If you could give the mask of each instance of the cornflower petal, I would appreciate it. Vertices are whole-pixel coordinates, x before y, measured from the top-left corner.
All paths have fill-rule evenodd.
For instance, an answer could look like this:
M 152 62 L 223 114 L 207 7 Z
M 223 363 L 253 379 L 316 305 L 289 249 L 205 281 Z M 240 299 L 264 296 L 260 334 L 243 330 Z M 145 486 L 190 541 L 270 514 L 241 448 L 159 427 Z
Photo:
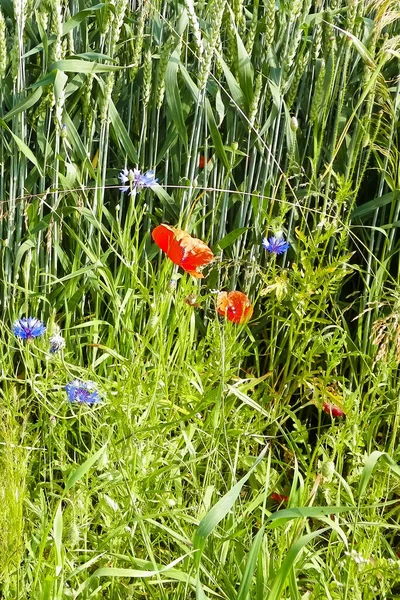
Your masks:
M 81 404 L 85 404 L 92 405 L 101 401 L 101 397 L 97 389 L 96 384 L 92 381 L 88 381 L 74 380 L 65 386 L 66 393 L 70 402 L 76 402 Z
M 118 189 L 122 192 L 129 192 L 129 194 L 140 189 L 151 187 L 156 184 L 158 180 L 154 176 L 154 170 L 149 170 L 143 173 L 138 169 L 129 170 L 125 168 L 120 173 L 118 178 L 122 184 L 129 184 L 127 185 L 123 185 Z
M 12 329 L 15 336 L 20 338 L 24 340 L 30 340 L 43 335 L 46 330 L 44 323 L 38 319 L 34 317 L 24 317 L 14 322 Z
M 265 237 L 263 240 L 262 245 L 268 252 L 279 255 L 285 252 L 289 249 L 290 245 L 284 238 L 279 238 L 274 236 L 269 238 Z
M 50 353 L 54 354 L 55 353 L 61 350 L 65 347 L 66 343 L 64 337 L 59 334 L 54 334 L 56 335 L 51 336 L 49 342 L 50 340 Z

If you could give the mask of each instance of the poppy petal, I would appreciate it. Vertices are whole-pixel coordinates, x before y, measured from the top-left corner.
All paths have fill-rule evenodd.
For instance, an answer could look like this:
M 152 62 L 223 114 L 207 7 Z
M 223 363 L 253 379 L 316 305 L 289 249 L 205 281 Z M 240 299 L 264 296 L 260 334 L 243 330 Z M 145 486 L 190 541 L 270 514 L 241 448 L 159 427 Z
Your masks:
M 277 493 L 278 492 L 273 492 L 270 496 L 271 500 L 278 502 L 285 502 L 289 501 L 289 497 L 285 495 Z
M 324 402 L 323 403 L 322 408 L 324 412 L 331 415 L 333 417 L 341 417 L 345 415 L 345 412 L 338 406 L 332 403 Z
M 226 317 L 231 321 L 235 323 L 242 324 L 248 321 L 251 317 L 253 313 L 253 308 L 246 294 L 238 291 L 232 291 L 230 292 L 220 292 L 217 299 L 217 309 L 218 313 Z
M 197 278 L 204 278 L 203 274 L 198 270 L 213 260 L 214 256 L 210 248 L 201 240 L 193 237 L 185 231 L 163 224 L 154 229 L 152 233 L 153 241 L 162 249 L 173 262 L 181 267 L 188 273 Z

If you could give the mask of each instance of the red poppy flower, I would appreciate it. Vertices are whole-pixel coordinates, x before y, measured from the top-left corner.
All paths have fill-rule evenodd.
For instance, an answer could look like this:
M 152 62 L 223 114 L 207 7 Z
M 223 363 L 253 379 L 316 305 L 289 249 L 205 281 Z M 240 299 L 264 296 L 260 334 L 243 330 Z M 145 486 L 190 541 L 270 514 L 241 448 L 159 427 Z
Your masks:
M 171 259 L 173 263 L 178 265 L 193 276 L 197 278 L 204 278 L 203 274 L 198 270 L 212 261 L 214 257 L 210 248 L 201 240 L 193 237 L 188 233 L 180 229 L 175 228 L 165 224 L 161 224 L 154 229 L 152 233 L 153 240 L 167 255 Z
M 333 417 L 341 417 L 345 415 L 344 411 L 338 406 L 332 403 L 324 402 L 322 406 L 323 411 L 329 414 Z
M 207 161 L 207 164 L 205 158 L 203 155 L 200 155 L 199 157 L 199 161 L 198 166 L 200 168 L 204 168 L 210 161 L 210 157 Z
M 277 502 L 285 502 L 289 501 L 289 497 L 285 495 L 283 495 L 275 492 L 271 494 L 270 499 Z
M 250 319 L 253 313 L 253 308 L 246 294 L 238 291 L 233 291 L 229 292 L 219 292 L 217 299 L 217 309 L 218 313 L 226 317 L 231 321 L 235 323 L 245 323 Z

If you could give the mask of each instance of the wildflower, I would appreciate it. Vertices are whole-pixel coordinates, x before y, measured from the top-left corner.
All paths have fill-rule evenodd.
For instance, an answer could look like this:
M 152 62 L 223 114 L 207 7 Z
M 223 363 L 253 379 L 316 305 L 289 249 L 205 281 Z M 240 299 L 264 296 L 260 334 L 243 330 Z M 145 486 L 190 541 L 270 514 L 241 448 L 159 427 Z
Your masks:
M 121 187 L 118 189 L 122 192 L 128 192 L 129 196 L 133 191 L 144 188 L 151 187 L 156 184 L 158 180 L 154 178 L 154 170 L 149 170 L 145 173 L 141 173 L 140 169 L 127 170 L 126 168 L 121 171 L 119 175 L 119 179 L 122 184 L 128 184 Z
M 50 337 L 50 353 L 54 354 L 55 353 L 61 350 L 65 347 L 66 343 L 64 337 L 57 333 L 57 334 L 54 335 Z
M 100 402 L 101 398 L 97 389 L 96 384 L 92 381 L 86 381 L 74 380 L 66 385 L 65 387 L 69 401 L 72 402 L 77 402 L 81 404 L 87 404 L 91 405 Z
M 268 252 L 279 255 L 287 251 L 290 246 L 290 244 L 282 238 L 274 237 L 269 238 L 265 237 L 263 240 L 262 245 Z
M 285 495 L 283 495 L 275 492 L 270 495 L 270 499 L 277 502 L 281 503 L 282 502 L 287 502 L 289 501 L 289 497 Z
M 12 328 L 14 335 L 24 340 L 31 340 L 44 334 L 46 328 L 42 321 L 34 317 L 25 317 L 18 320 L 13 324 Z
M 161 224 L 152 231 L 152 236 L 154 241 L 167 255 L 173 263 L 178 265 L 191 275 L 197 278 L 202 278 L 204 277 L 200 271 L 200 269 L 212 261 L 214 256 L 210 248 L 201 240 L 193 237 L 188 233 L 182 230 L 165 224 Z
M 219 292 L 217 299 L 217 309 L 218 313 L 226 317 L 233 322 L 242 324 L 247 322 L 251 317 L 253 313 L 253 308 L 246 294 L 238 291 L 233 291 L 229 292 Z
M 209 164 L 211 159 L 209 157 L 206 162 L 205 156 L 201 155 L 199 157 L 198 167 L 202 169 L 203 168 L 208 164 Z
M 331 415 L 333 417 L 341 417 L 345 415 L 344 411 L 338 406 L 332 403 L 324 402 L 323 403 L 322 408 L 324 412 Z

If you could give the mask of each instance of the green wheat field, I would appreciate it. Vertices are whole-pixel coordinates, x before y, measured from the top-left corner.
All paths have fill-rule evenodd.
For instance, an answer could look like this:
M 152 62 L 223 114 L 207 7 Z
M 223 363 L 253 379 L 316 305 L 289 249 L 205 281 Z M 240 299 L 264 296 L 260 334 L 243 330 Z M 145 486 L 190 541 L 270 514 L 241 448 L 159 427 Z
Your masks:
M 0 599 L 11 600 L 107 599 L 112 600 L 385 600 L 400 598 L 400 235 L 400 6 L 397 0 L 106 0 L 0 0 L 0 571 Z M 152 232 L 162 224 L 174 227 L 177 252 L 201 240 L 213 257 L 195 277 L 153 239 Z M 221 305 L 221 291 L 246 294 L 248 313 L 235 319 Z

